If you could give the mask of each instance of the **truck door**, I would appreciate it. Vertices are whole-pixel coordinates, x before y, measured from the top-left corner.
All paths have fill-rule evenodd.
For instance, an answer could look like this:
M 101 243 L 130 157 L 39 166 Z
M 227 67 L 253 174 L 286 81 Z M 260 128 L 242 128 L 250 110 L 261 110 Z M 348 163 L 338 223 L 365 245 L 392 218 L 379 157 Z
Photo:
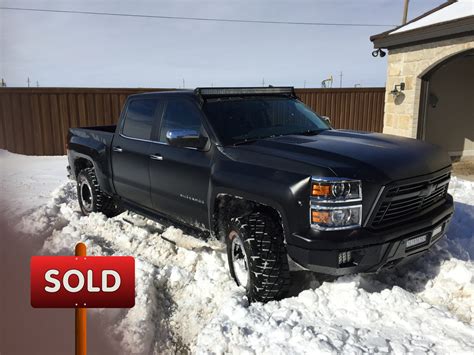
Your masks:
M 157 106 L 157 100 L 152 98 L 137 98 L 129 101 L 120 126 L 118 127 L 112 143 L 112 158 L 113 180 L 116 191 L 122 198 L 140 206 L 148 208 L 152 208 L 152 203 L 150 193 L 149 164 L 149 153 L 151 142 L 151 136 L 156 116 Z
M 197 105 L 192 99 L 180 97 L 166 99 L 161 124 L 155 144 L 153 144 L 151 153 L 154 157 L 150 164 L 150 176 L 152 203 L 155 209 L 164 214 L 181 219 L 188 223 L 201 225 L 207 227 L 207 198 L 209 182 L 211 160 L 209 151 L 199 150 L 194 148 L 178 147 L 168 145 L 165 134 L 171 129 L 191 129 L 200 131 L 204 134 L 202 122 L 202 114 Z

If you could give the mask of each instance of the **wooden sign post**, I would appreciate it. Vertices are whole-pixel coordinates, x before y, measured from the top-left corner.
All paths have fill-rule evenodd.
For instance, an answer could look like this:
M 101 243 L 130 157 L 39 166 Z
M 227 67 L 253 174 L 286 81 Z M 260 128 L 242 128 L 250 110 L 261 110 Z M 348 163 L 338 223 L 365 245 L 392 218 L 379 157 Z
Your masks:
M 87 308 L 80 307 L 75 309 L 75 355 L 86 355 L 87 351 Z M 75 248 L 75 256 L 86 257 L 86 245 L 83 243 L 78 243 Z

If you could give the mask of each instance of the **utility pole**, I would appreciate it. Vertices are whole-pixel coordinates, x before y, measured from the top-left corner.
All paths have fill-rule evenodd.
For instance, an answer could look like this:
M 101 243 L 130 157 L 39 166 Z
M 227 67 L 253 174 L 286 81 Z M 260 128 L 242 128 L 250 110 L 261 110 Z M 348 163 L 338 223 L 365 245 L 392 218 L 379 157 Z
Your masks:
M 27 86 L 30 87 L 30 79 L 28 76 L 27 81 Z
M 266 79 L 262 78 L 262 87 L 266 86 L 265 85 L 265 80 Z
M 306 88 L 306 80 L 304 80 L 304 88 Z
M 184 78 L 182 79 L 183 89 L 185 89 L 185 79 Z
M 402 25 L 406 24 L 407 22 L 408 10 L 409 4 L 409 0 L 404 0 L 404 8 L 403 12 Z
M 343 73 L 341 70 L 339 77 L 340 75 L 340 88 L 342 88 L 343 78 Z

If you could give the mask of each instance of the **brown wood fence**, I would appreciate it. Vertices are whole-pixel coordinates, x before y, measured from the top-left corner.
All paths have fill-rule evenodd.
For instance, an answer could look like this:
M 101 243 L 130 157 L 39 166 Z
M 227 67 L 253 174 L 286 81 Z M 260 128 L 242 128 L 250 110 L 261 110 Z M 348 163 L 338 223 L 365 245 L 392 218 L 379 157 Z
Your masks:
M 61 155 L 65 153 L 65 144 L 68 128 L 73 127 L 115 124 L 118 120 L 121 109 L 128 95 L 141 92 L 157 91 L 166 89 L 124 89 L 102 88 L 0 88 L 0 149 L 6 149 L 12 152 L 31 155 Z M 368 131 L 381 132 L 383 128 L 384 94 L 385 88 L 343 88 L 339 89 L 297 89 L 297 94 L 304 102 L 321 115 L 330 116 L 333 127 Z

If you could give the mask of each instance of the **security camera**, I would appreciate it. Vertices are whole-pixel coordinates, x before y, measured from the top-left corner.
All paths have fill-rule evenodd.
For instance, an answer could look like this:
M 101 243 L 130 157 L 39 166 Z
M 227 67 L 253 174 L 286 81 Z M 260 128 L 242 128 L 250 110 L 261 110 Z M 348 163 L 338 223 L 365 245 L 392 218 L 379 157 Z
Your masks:
M 386 55 L 386 51 L 385 53 L 382 49 L 377 49 L 373 51 L 372 54 L 373 57 L 378 57 L 376 56 L 384 57 Z

